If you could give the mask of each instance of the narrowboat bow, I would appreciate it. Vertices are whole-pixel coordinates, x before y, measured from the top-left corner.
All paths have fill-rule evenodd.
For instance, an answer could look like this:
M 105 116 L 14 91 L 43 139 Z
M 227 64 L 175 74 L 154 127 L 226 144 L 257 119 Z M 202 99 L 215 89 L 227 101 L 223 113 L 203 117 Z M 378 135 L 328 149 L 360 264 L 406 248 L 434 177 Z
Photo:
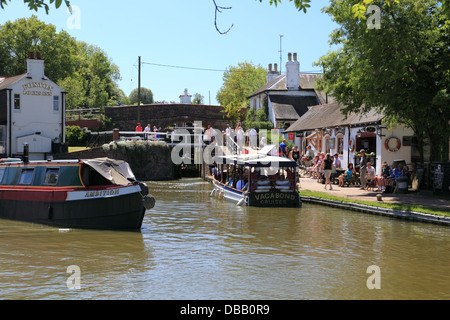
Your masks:
M 101 229 L 108 230 L 140 230 L 146 209 L 152 208 L 155 202 L 154 198 L 148 194 L 148 187 L 136 180 L 129 166 L 125 161 L 115 160 L 107 158 L 84 160 L 24 161 L 18 159 L 0 159 L 0 218 L 43 224 L 63 228 Z
M 223 199 L 232 201 L 239 205 L 244 205 L 262 207 L 301 207 L 301 201 L 298 190 L 298 180 L 297 165 L 295 161 L 287 158 L 276 156 L 269 156 L 267 150 L 271 150 L 275 146 L 268 146 L 268 148 L 263 150 L 257 154 L 218 156 L 214 157 L 215 165 L 213 169 L 213 178 L 214 188 L 210 195 Z

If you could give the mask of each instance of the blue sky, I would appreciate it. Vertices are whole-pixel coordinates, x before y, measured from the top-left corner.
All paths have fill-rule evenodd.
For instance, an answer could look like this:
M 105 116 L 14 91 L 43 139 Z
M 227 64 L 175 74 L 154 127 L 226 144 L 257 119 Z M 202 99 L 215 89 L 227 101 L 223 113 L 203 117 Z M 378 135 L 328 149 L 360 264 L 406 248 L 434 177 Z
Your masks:
M 172 101 L 179 102 L 179 97 L 187 87 L 190 94 L 199 93 L 205 97 L 205 103 L 217 104 L 215 97 L 222 84 L 223 71 L 208 71 L 177 68 L 182 67 L 224 70 L 241 62 L 246 61 L 267 68 L 269 63 L 280 63 L 280 35 L 282 35 L 282 73 L 288 52 L 297 52 L 301 71 L 306 72 L 322 71 L 312 64 L 330 50 L 329 35 L 336 26 L 328 15 L 321 13 L 321 9 L 328 4 L 328 0 L 315 0 L 306 14 L 297 11 L 293 3 L 286 0 L 277 6 L 270 5 L 268 0 L 216 0 L 216 4 L 232 8 L 221 12 L 217 19 L 219 29 L 225 30 L 234 25 L 227 34 L 222 35 L 217 32 L 214 25 L 214 5 L 212 0 L 131 0 L 127 1 L 115 0 L 71 0 L 71 4 L 75 7 L 74 15 L 70 16 L 65 8 L 55 9 L 52 4 L 49 15 L 43 10 L 37 13 L 29 10 L 22 0 L 12 0 L 0 13 L 0 23 L 10 20 L 37 15 L 40 20 L 55 25 L 58 31 L 64 29 L 77 39 L 100 47 L 120 69 L 121 79 L 118 86 L 128 95 L 138 84 L 138 57 L 141 56 L 141 86 L 152 90 L 155 101 Z M 167 65 L 175 67 L 156 66 Z

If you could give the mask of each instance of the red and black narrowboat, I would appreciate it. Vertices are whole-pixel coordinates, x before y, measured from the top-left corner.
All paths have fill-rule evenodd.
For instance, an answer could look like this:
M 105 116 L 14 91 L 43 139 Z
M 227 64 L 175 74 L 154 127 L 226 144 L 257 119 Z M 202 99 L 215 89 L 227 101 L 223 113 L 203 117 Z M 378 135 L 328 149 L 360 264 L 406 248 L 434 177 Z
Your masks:
M 146 209 L 152 208 L 155 202 L 154 198 L 148 194 L 148 187 L 136 180 L 127 162 L 105 158 L 81 160 L 23 161 L 19 159 L 1 159 L 0 164 L 0 218 L 36 223 L 62 228 L 100 229 L 109 230 L 140 230 Z

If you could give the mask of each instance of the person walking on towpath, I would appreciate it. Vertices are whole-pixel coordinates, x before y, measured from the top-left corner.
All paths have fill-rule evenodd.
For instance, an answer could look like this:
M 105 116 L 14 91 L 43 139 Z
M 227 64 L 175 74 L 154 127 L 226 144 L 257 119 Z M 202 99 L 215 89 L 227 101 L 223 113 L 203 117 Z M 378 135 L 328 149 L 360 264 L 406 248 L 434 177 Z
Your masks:
M 322 167 L 324 171 L 325 179 L 325 184 L 324 188 L 325 190 L 328 183 L 329 185 L 329 190 L 332 190 L 331 180 L 330 179 L 333 166 L 333 161 L 329 153 L 327 153 L 326 157 L 323 161 Z
M 367 182 L 366 176 L 367 170 L 367 158 L 365 154 L 365 150 L 361 148 L 360 152 L 361 156 L 359 166 L 360 164 L 360 177 L 361 189 L 365 189 L 364 188 Z

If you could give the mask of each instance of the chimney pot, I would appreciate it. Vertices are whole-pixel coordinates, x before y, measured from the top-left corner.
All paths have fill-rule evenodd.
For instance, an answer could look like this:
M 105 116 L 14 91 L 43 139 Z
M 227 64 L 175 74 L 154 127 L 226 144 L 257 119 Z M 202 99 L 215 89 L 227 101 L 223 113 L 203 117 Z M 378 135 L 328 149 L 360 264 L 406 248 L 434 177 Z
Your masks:
M 292 59 L 292 53 L 289 52 L 288 55 L 288 61 L 291 61 Z
M 293 60 L 296 61 L 297 61 L 297 53 L 294 53 L 293 56 Z
M 29 52 L 29 57 L 30 59 L 34 59 L 34 52 Z
M 270 72 L 271 70 L 272 72 L 272 64 L 269 64 L 269 68 L 268 66 Z
M 274 64 L 274 71 L 277 72 L 277 64 Z
M 36 54 L 36 59 L 42 60 L 41 59 L 41 54 L 42 53 L 38 52 Z

